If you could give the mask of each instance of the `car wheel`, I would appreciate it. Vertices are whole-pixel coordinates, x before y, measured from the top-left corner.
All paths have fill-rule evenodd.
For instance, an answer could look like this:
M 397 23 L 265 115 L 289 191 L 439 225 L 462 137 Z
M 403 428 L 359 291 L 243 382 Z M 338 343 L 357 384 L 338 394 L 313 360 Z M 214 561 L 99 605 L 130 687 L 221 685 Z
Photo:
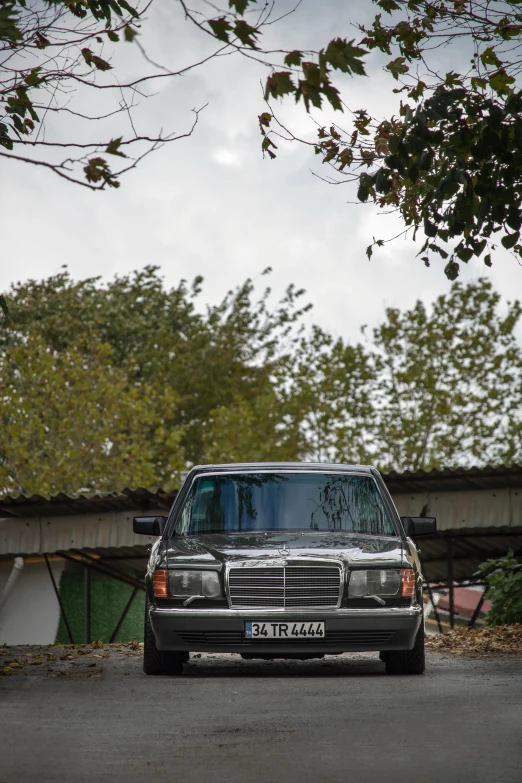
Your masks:
M 386 674 L 423 674 L 425 670 L 425 646 L 424 625 L 422 621 L 416 636 L 414 645 L 411 650 L 404 650 L 390 651 L 386 652 L 385 667 Z
M 183 665 L 188 659 L 188 653 L 171 651 L 162 651 L 157 649 L 156 643 L 149 615 L 150 602 L 147 595 L 145 609 L 144 632 L 144 646 L 143 671 L 148 675 L 154 675 L 165 674 L 178 675 L 182 673 L 183 669 Z

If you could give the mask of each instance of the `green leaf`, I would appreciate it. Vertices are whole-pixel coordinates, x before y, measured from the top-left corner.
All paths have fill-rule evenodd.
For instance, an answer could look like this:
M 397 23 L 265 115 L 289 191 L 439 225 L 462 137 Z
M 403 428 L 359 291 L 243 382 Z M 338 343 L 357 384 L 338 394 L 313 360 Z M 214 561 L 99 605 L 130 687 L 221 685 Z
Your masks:
M 492 265 L 491 254 L 487 254 L 484 258 L 484 262 L 486 266 L 491 267 Z
M 229 37 L 229 33 L 232 32 L 232 27 L 225 17 L 219 17 L 219 18 L 208 20 L 208 24 L 212 31 L 214 35 L 218 40 L 228 43 L 230 39 Z
M 9 136 L 9 130 L 8 126 L 3 123 L 0 123 L 0 145 L 9 150 L 13 150 L 13 140 Z
M 431 238 L 437 236 L 438 227 L 427 218 L 425 218 L 424 223 L 424 229 L 425 235 Z
M 120 7 L 124 9 L 129 13 L 135 18 L 139 18 L 139 14 L 136 9 L 131 6 L 130 5 L 126 0 L 118 0 L 118 3 Z
M 332 85 L 325 85 L 322 90 L 323 93 L 332 106 L 334 110 L 338 110 L 342 112 L 343 108 L 342 103 L 340 97 L 340 93 L 338 89 Z
M 300 50 L 293 50 L 286 55 L 284 59 L 284 63 L 289 67 L 298 66 L 300 65 L 302 60 L 303 54 Z
M 36 87 L 40 85 L 43 81 L 38 75 L 42 67 L 38 67 L 31 70 L 29 74 L 24 77 L 24 82 L 30 87 Z
M 387 13 L 391 15 L 393 11 L 400 10 L 400 7 L 395 0 L 378 0 L 377 5 L 383 9 Z
M 302 65 L 303 70 L 304 78 L 307 84 L 318 89 L 321 87 L 322 81 L 321 73 L 319 65 L 313 62 L 304 62 Z
M 455 248 L 455 253 L 459 259 L 466 263 L 472 258 L 473 254 L 473 249 L 459 245 Z
M 481 89 L 481 90 L 486 88 L 488 83 L 486 79 L 479 77 L 472 77 L 471 80 L 471 84 L 473 89 Z
M 455 72 L 451 71 L 446 74 L 445 82 L 444 82 L 446 86 L 452 88 L 458 85 L 461 86 L 462 84 L 462 79 L 461 75 Z
M 519 239 L 519 232 L 515 232 L 512 234 L 507 234 L 501 239 L 501 243 L 505 249 L 509 249 L 513 248 Z
M 237 14 L 243 15 L 249 3 L 255 3 L 257 0 L 229 0 L 229 7 L 233 9 Z
M 373 254 L 373 252 L 372 245 L 369 245 L 366 249 L 366 254 L 369 260 L 370 260 Z
M 272 115 L 268 112 L 264 112 L 258 116 L 258 118 L 260 125 L 261 129 L 262 129 L 264 125 L 265 127 L 269 127 L 272 119 Z
M 255 36 L 259 35 L 258 31 L 253 27 L 243 20 L 238 20 L 233 27 L 234 33 L 243 45 L 250 47 L 248 48 L 257 49 L 256 45 Z
M 265 88 L 265 100 L 269 97 L 278 98 L 283 96 L 286 94 L 295 93 L 297 89 L 292 80 L 290 73 L 284 71 L 273 73 L 267 80 Z
M 118 42 L 120 39 L 118 35 L 115 31 L 111 30 L 106 30 L 107 35 L 112 42 Z
M 93 52 L 87 47 L 86 47 L 81 50 L 81 53 L 86 63 L 89 67 L 92 63 Z
M 398 80 L 399 75 L 407 73 L 410 67 L 406 63 L 406 58 L 401 56 L 400 56 L 386 65 L 385 68 L 387 70 L 392 74 L 395 80 Z
M 105 71 L 112 69 L 112 66 L 106 61 L 96 55 L 91 55 L 91 62 L 98 70 Z
M 499 95 L 507 95 L 511 90 L 509 86 L 510 85 L 515 83 L 515 78 L 509 75 L 504 69 L 500 69 L 489 77 L 489 83 L 492 89 Z
M 9 311 L 8 307 L 7 302 L 4 295 L 0 295 L 0 310 L 2 310 L 6 318 L 10 317 L 9 316 Z
M 444 270 L 447 278 L 451 281 L 456 280 L 459 275 L 459 265 L 451 260 L 446 266 Z
M 123 137 L 119 136 L 121 137 L 111 140 L 107 146 L 105 151 L 106 153 L 122 157 L 124 158 L 127 157 L 119 148 Z
M 480 56 L 480 60 L 484 66 L 491 65 L 497 68 L 500 68 L 502 64 L 497 55 L 493 47 L 490 46 L 485 49 Z
M 354 40 L 348 41 L 345 39 L 337 38 L 330 41 L 325 51 L 321 53 L 326 61 L 335 69 L 349 74 L 366 75 L 362 59 L 368 52 L 364 49 L 358 46 L 354 45 Z
M 420 170 L 428 171 L 431 170 L 433 163 L 433 158 L 431 153 L 429 150 L 425 150 L 422 154 L 420 158 L 418 166 Z
M 421 80 L 417 81 L 417 85 L 408 92 L 408 96 L 412 98 L 413 100 L 418 101 L 420 97 L 422 97 L 427 86 L 426 83 Z M 407 87 L 404 87 L 400 90 L 407 89 Z
M 359 187 L 357 193 L 357 198 L 362 202 L 366 202 L 369 196 L 369 180 L 368 175 L 361 175 Z
M 19 18 L 16 8 L 16 3 L 12 0 L 4 0 L 0 6 L 0 40 L 3 39 L 15 45 L 24 39 L 21 31 L 18 26 Z
M 130 42 L 132 42 L 138 34 L 136 30 L 129 25 L 126 25 L 124 29 L 124 37 L 125 41 Z

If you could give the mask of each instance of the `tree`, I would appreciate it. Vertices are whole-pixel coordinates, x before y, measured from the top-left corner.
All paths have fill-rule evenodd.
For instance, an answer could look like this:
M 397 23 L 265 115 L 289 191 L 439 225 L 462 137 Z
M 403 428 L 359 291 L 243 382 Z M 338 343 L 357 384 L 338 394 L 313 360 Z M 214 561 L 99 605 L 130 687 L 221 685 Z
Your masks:
M 0 98 L 4 111 L 0 118 L 0 156 L 28 164 L 47 168 L 66 180 L 96 190 L 119 186 L 121 176 L 134 168 L 145 156 L 167 143 L 184 139 L 194 131 L 202 107 L 193 109 L 193 118 L 182 133 L 157 131 L 153 136 L 140 134 L 134 129 L 133 114 L 139 101 L 148 97 L 148 89 L 157 83 L 206 66 L 215 58 L 232 55 L 248 57 L 271 69 L 275 61 L 282 63 L 284 54 L 262 48 L 260 41 L 264 32 L 277 22 L 273 4 L 258 3 L 254 0 L 229 0 L 221 8 L 215 4 L 203 4 L 202 8 L 191 9 L 184 0 L 172 4 L 172 13 L 181 13 L 187 23 L 195 27 L 210 46 L 206 54 L 174 70 L 155 61 L 140 42 L 140 31 L 154 0 L 139 0 L 135 7 L 125 0 L 2 0 L 0 7 Z M 132 44 L 139 59 L 139 74 L 128 80 L 118 78 L 113 63 L 113 51 L 120 42 Z M 107 135 L 107 121 L 121 115 L 121 126 L 116 135 Z M 90 102 L 99 107 L 90 114 L 86 106 Z M 130 120 L 132 134 L 126 132 Z
M 352 345 L 315 326 L 303 330 L 303 292 L 291 286 L 278 302 L 266 287 L 259 295 L 250 279 L 232 291 L 216 306 L 201 306 L 202 279 L 166 289 L 156 267 L 150 268 L 104 283 L 96 279 L 73 282 L 66 271 L 43 281 L 30 281 L 13 287 L 7 296 L 13 321 L 0 330 L 0 493 L 74 491 L 84 488 L 119 489 L 126 485 L 175 487 L 180 470 L 199 462 L 306 460 L 371 463 L 386 471 L 513 463 L 522 460 L 522 350 L 515 337 L 522 310 L 519 302 L 504 303 L 485 279 L 466 285 L 457 282 L 430 306 L 418 301 L 410 310 L 388 309 L 381 324 Z
M 44 137 L 42 130 L 50 113 L 56 120 L 72 113 L 84 125 L 96 127 L 118 112 L 131 117 L 138 97 L 147 97 L 143 90 L 159 79 L 172 78 L 206 64 L 214 58 L 232 54 L 253 59 L 269 70 L 264 87 L 268 109 L 259 115 L 263 154 L 274 159 L 279 136 L 307 143 L 335 173 L 328 181 L 355 183 L 358 201 L 371 201 L 400 215 L 406 232 L 425 234 L 420 256 L 428 267 L 435 254 L 446 260 L 445 274 L 452 280 L 458 276 L 460 263 L 481 256 L 489 267 L 498 243 L 521 257 L 522 197 L 522 93 L 518 83 L 520 68 L 519 39 L 522 34 L 522 13 L 519 0 L 453 0 L 449 3 L 426 0 L 373 0 L 378 11 L 371 26 L 359 25 L 361 40 L 337 37 L 316 50 L 264 48 L 263 36 L 276 21 L 274 7 L 254 0 L 230 0 L 221 8 L 215 4 L 192 10 L 181 0 L 177 7 L 215 48 L 200 60 L 175 71 L 156 65 L 140 43 L 138 33 L 152 0 L 133 8 L 124 0 L 33 0 L 3 0 L 0 10 L 0 91 L 6 114 L 0 121 L 0 155 L 51 169 L 60 176 L 93 189 L 119 186 L 119 175 L 135 167 L 142 157 L 165 143 L 190 136 L 199 117 L 196 109 L 193 124 L 180 134 L 124 135 L 106 137 Z M 363 78 L 367 56 L 371 51 L 386 56 L 385 69 L 397 94 L 402 96 L 393 117 L 372 117 L 366 108 L 347 105 L 333 80 L 335 72 Z M 351 129 L 345 123 L 323 126 L 317 117 L 318 135 L 315 141 L 299 138 L 276 118 L 270 102 L 291 96 L 309 112 L 321 109 L 326 101 L 334 110 L 351 113 Z M 112 74 L 111 58 L 104 49 L 123 40 L 132 43 L 144 57 L 143 75 L 122 84 Z M 88 92 L 116 95 L 113 111 L 88 116 L 82 109 Z M 368 258 L 386 240 L 374 239 L 367 249 Z M 444 48 L 445 71 L 436 67 L 436 56 Z M 122 167 L 113 171 L 108 160 L 120 161 Z
M 500 298 L 489 281 L 483 279 L 465 286 L 455 282 L 447 294 L 437 298 L 431 309 L 419 300 L 411 310 L 388 309 L 383 323 L 375 329 L 368 348 L 374 373 L 369 395 L 372 405 L 372 415 L 366 430 L 371 458 L 381 469 L 401 471 L 490 464 L 510 464 L 522 458 L 522 353 L 514 332 L 521 315 L 520 302 L 509 303 L 505 314 L 500 311 Z M 348 409 L 349 398 L 344 401 Z
M 181 430 L 163 425 L 167 414 L 171 417 L 176 398 L 172 390 L 149 387 L 141 390 L 129 384 L 126 376 L 114 366 L 109 346 L 84 337 L 83 344 L 70 345 L 61 352 L 51 349 L 41 336 L 30 336 L 0 353 L 0 494 L 23 494 L 113 490 L 139 486 L 156 487 L 159 475 L 175 485 L 184 466 L 183 453 L 180 446 Z
M 211 411 L 204 437 L 204 448 L 202 461 L 206 463 L 235 462 L 262 462 L 295 461 L 307 454 L 307 446 L 299 417 L 293 416 L 279 394 L 280 389 L 272 387 L 265 392 L 246 399 L 240 397 L 228 407 L 219 407 Z
M 304 292 L 291 285 L 279 301 L 270 302 L 271 289 L 267 288 L 258 297 L 251 279 L 229 292 L 219 304 L 197 310 L 195 305 L 201 294 L 201 278 L 197 278 L 189 288 L 185 281 L 167 291 L 156 267 L 148 267 L 141 271 L 116 279 L 103 286 L 97 278 L 74 282 L 65 271 L 44 281 L 31 281 L 14 286 L 6 296 L 9 303 L 10 325 L 0 333 L 0 348 L 8 354 L 17 346 L 24 345 L 30 335 L 40 337 L 49 350 L 61 355 L 81 343 L 88 356 L 90 349 L 83 336 L 109 346 L 114 365 L 154 414 L 154 401 L 147 392 L 151 387 L 158 390 L 160 407 L 155 413 L 166 429 L 181 433 L 181 445 L 187 465 L 205 460 L 212 437 L 208 430 L 243 401 L 253 406 L 256 400 L 269 399 L 274 393 L 275 376 L 282 372 L 300 329 L 300 318 L 310 307 L 301 303 Z M 171 389 L 175 397 L 175 405 L 164 408 L 160 391 Z M 158 471 L 158 481 L 170 482 L 169 471 Z
M 298 344 L 286 388 L 290 389 L 289 399 L 301 424 L 307 458 L 352 463 L 371 463 L 386 471 L 425 470 L 447 467 L 515 463 L 522 459 L 522 351 L 515 335 L 521 312 L 520 302 L 508 303 L 506 313 L 490 282 L 483 279 L 465 286 L 457 282 L 430 307 L 420 300 L 409 310 L 388 309 L 382 323 L 360 342 L 351 346 L 315 327 Z
M 374 393 L 378 381 L 371 355 L 362 344 L 352 346 L 326 332 L 317 326 L 312 326 L 310 333 L 303 336 L 296 348 L 294 362 L 286 384 L 290 404 L 301 424 L 307 458 L 319 461 L 341 461 L 350 463 L 366 463 L 371 461 L 374 450 L 372 424 L 374 413 Z
M 371 26 L 358 25 L 363 37 L 352 51 L 358 59 L 371 50 L 392 58 L 383 66 L 394 84 L 393 92 L 404 96 L 392 117 L 372 117 L 365 107 L 348 106 L 333 89 L 329 79 L 327 54 L 337 42 L 333 41 L 320 52 L 316 62 L 309 62 L 305 52 L 295 51 L 284 60 L 288 70 L 273 74 L 266 82 L 266 98 L 304 97 L 307 110 L 321 107 L 323 96 L 338 110 L 348 109 L 353 118 L 348 131 L 345 123 L 324 128 L 318 118 L 318 138 L 314 143 L 299 138 L 275 119 L 271 108 L 259 116 L 264 149 L 274 157 L 275 138 L 279 135 L 309 144 L 335 173 L 329 182 L 355 182 L 360 203 L 370 199 L 381 207 L 398 213 L 406 230 L 415 237 L 420 230 L 426 238 L 419 253 L 427 266 L 435 253 L 447 260 L 445 271 L 451 281 L 459 275 L 459 263 L 481 256 L 489 267 L 498 243 L 522 257 L 520 231 L 522 224 L 522 92 L 519 85 L 522 14 L 519 0 L 453 0 L 447 3 L 428 0 L 373 0 L 379 10 Z M 346 67 L 340 69 L 364 76 L 363 67 Z M 367 250 L 368 258 L 383 239 L 374 240 Z M 444 71 L 437 64 L 439 51 L 444 50 Z M 340 63 L 343 55 L 339 54 L 335 62 Z

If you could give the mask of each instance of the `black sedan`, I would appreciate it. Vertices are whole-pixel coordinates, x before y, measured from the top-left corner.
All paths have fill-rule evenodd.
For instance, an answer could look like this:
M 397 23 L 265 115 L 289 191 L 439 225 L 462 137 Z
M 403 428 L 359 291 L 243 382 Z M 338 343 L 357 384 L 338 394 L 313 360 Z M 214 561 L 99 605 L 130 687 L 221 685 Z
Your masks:
M 417 550 L 410 536 L 433 533 L 436 527 L 434 518 L 400 518 L 378 471 L 374 467 L 307 463 L 204 465 L 190 471 L 167 517 L 135 517 L 134 533 L 160 536 L 152 548 L 146 577 L 147 589 L 144 646 L 144 671 L 148 674 L 180 674 L 190 652 L 235 652 L 246 658 L 315 658 L 351 651 L 378 650 L 389 674 L 420 674 L 424 672 L 424 635 L 421 570 Z

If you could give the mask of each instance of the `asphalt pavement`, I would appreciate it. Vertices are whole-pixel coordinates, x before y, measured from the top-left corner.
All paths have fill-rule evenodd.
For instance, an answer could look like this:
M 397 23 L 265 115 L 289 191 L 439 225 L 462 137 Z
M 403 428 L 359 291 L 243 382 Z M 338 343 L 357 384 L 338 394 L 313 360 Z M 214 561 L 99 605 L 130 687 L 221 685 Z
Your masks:
M 425 676 L 386 676 L 376 655 L 362 654 L 326 658 L 322 661 L 244 661 L 237 656 L 209 655 L 191 659 L 182 677 L 147 677 L 142 674 L 140 656 L 114 655 L 64 676 L 45 674 L 43 666 L 28 667 L 14 676 L 0 677 L 0 783 L 140 783 L 148 781 L 191 783 L 331 783 L 429 783 L 522 783 L 522 656 L 480 660 L 431 652 Z

